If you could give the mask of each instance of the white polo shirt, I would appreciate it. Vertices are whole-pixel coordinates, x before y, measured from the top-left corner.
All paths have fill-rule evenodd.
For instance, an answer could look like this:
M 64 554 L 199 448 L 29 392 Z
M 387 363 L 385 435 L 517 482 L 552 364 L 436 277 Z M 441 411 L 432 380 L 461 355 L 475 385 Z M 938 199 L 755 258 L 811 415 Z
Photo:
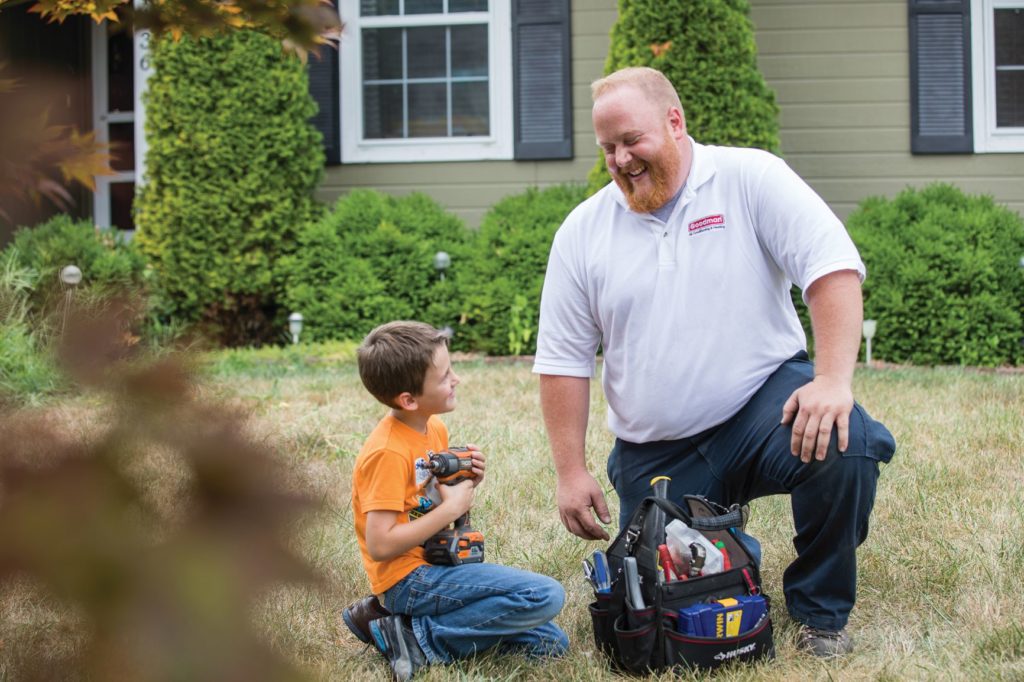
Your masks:
M 789 294 L 793 281 L 804 291 L 818 278 L 839 270 L 856 270 L 863 280 L 865 268 L 845 229 L 823 200 L 778 157 L 760 150 L 699 145 L 693 142 L 693 163 L 681 196 L 667 222 L 630 210 L 620 189 L 613 182 L 579 205 L 562 224 L 552 245 L 541 303 L 538 342 L 534 373 L 592 378 L 599 344 L 604 356 L 602 383 L 609 406 L 608 425 L 616 437 L 638 443 L 687 437 L 721 423 L 736 413 L 781 363 L 806 347 L 806 340 Z

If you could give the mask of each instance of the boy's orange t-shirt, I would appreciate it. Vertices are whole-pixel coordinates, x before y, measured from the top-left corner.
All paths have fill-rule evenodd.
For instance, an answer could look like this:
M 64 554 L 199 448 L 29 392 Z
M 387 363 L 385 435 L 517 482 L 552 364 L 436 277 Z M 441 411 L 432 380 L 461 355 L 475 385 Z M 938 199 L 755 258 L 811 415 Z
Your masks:
M 353 476 L 352 503 L 356 533 L 364 566 L 374 594 L 380 595 L 419 566 L 427 564 L 422 547 L 415 547 L 396 557 L 385 561 L 374 561 L 366 549 L 366 529 L 367 513 L 371 511 L 399 511 L 398 523 L 407 523 L 430 510 L 437 503 L 428 494 L 426 487 L 431 475 L 427 470 L 416 468 L 416 460 L 427 460 L 428 452 L 441 452 L 448 448 L 448 430 L 437 416 L 430 416 L 425 435 L 389 415 L 382 419 L 370 434 L 356 460 Z

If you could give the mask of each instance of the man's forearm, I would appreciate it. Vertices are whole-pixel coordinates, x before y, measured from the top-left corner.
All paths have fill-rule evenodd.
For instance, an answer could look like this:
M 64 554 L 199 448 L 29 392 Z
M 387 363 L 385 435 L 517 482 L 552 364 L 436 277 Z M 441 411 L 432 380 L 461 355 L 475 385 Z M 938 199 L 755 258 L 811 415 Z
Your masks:
M 825 276 L 815 281 L 808 290 L 807 299 L 811 317 L 815 346 L 815 373 L 851 383 L 859 351 L 863 314 L 861 286 L 858 274 L 851 270 L 843 270 Z
M 563 475 L 570 475 L 581 470 L 586 471 L 585 452 L 585 441 L 589 412 L 589 378 L 584 378 L 549 375 L 540 375 L 541 407 L 557 474 L 561 479 Z

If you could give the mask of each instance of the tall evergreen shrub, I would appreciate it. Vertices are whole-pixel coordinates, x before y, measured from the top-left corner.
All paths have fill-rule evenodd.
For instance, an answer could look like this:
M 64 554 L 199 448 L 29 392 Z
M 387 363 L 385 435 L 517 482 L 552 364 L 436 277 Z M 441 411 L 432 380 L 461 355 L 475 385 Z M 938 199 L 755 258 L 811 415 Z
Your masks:
M 773 93 L 758 70 L 754 33 L 748 0 L 618 0 L 618 19 L 612 28 L 611 43 L 605 66 L 605 75 L 628 66 L 648 66 L 662 71 L 675 86 L 684 109 L 688 132 L 700 143 L 759 148 L 778 153 L 778 110 Z M 588 177 L 590 192 L 596 191 L 611 180 L 601 157 Z
M 1019 263 L 1024 253 L 1024 221 L 1019 214 L 995 204 L 989 196 L 969 196 L 949 184 L 935 184 L 922 189 L 907 189 L 891 199 L 876 197 L 863 201 L 846 223 L 867 267 L 868 276 L 864 284 L 865 317 L 877 319 L 878 326 L 872 347 L 874 358 L 918 364 L 1019 365 L 1024 361 L 1024 272 Z
M 280 331 L 281 317 L 272 273 L 277 259 L 291 250 L 298 230 L 317 213 L 312 194 L 321 176 L 324 160 L 321 137 L 309 121 L 317 106 L 309 95 L 306 71 L 297 58 L 283 54 L 279 41 L 253 32 L 236 32 L 217 38 L 161 40 L 152 45 L 151 57 L 154 69 L 145 98 L 147 149 L 145 179 L 135 204 L 138 242 L 155 267 L 169 314 L 189 321 L 207 321 L 227 344 L 247 343 L 273 337 L 275 317 Z

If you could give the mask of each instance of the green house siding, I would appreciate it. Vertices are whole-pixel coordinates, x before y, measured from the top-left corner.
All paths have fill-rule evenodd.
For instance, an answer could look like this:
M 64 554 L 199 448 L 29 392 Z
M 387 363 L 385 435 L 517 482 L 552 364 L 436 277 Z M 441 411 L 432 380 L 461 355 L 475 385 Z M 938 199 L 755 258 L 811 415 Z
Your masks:
M 910 149 L 910 92 L 907 0 L 751 0 L 759 53 L 759 64 L 781 107 L 782 152 L 789 164 L 816 189 L 843 218 L 865 197 L 873 195 L 893 196 L 907 186 L 920 186 L 939 180 L 951 182 L 968 192 L 990 194 L 998 201 L 1024 214 L 1023 154 L 912 155 Z
M 843 218 L 865 197 L 875 195 L 893 196 L 906 186 L 920 186 L 939 180 L 955 183 L 967 192 L 991 194 L 996 200 L 1024 214 L 1024 154 L 911 155 L 910 147 L 910 93 L 907 0 L 751 0 L 761 68 L 780 105 L 782 152 L 787 160 Z M 531 186 L 584 181 L 596 154 L 590 115 L 589 83 L 602 75 L 610 29 L 617 15 L 615 0 L 571 0 L 574 157 L 571 161 L 509 161 L 344 165 L 329 168 L 319 194 L 327 201 L 355 187 L 372 187 L 402 195 L 417 190 L 427 192 L 474 227 L 495 201 Z

